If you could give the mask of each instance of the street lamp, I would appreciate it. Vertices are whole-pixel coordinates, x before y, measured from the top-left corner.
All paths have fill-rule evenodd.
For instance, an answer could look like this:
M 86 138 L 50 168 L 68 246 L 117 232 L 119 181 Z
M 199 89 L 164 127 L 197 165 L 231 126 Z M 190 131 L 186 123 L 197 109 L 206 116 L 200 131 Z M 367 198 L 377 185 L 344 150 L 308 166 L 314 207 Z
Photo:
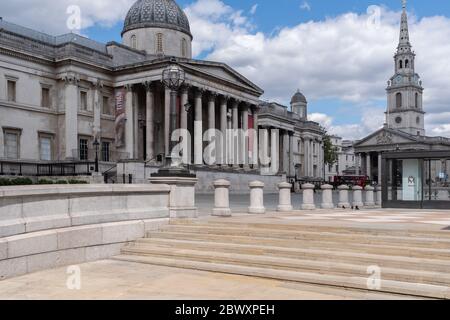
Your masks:
M 185 71 L 179 66 L 173 63 L 163 70 L 162 77 L 162 81 L 165 86 L 170 89 L 170 118 L 169 129 L 170 137 L 177 128 L 177 101 L 178 91 L 185 82 L 186 78 Z M 175 149 L 177 142 L 169 138 L 169 154 L 166 155 L 166 166 L 153 176 L 191 176 L 188 170 L 181 166 L 179 161 L 176 162 L 171 152 Z M 186 110 L 190 109 L 190 105 L 188 104 L 184 106 Z
M 94 139 L 93 145 L 95 149 L 95 172 L 98 173 L 99 171 L 99 160 L 98 156 L 99 146 L 100 144 L 97 138 Z

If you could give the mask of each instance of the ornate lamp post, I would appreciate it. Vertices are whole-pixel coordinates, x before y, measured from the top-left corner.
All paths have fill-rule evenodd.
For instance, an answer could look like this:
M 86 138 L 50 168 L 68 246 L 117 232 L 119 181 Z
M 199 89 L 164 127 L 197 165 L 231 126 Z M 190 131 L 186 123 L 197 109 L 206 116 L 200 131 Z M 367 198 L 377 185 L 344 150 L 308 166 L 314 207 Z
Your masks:
M 93 145 L 95 149 L 95 172 L 98 173 L 99 171 L 99 159 L 98 155 L 99 147 L 100 144 L 97 138 L 94 139 Z
M 178 91 L 185 82 L 185 72 L 182 68 L 175 64 L 173 64 L 164 69 L 162 76 L 162 81 L 166 87 L 170 89 L 170 117 L 169 130 L 170 136 L 177 128 L 177 99 Z M 166 157 L 166 165 L 157 173 L 152 176 L 186 176 L 190 177 L 192 176 L 187 169 L 182 166 L 179 161 L 173 161 L 176 159 L 171 155 L 178 142 L 169 139 L 169 153 Z M 190 106 L 186 104 L 186 109 Z

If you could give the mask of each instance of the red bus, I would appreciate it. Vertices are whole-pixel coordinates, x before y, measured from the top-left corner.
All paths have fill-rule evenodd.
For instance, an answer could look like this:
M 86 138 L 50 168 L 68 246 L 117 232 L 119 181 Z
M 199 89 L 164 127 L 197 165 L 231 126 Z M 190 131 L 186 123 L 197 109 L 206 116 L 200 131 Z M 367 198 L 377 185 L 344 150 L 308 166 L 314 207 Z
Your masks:
M 344 175 L 346 176 L 335 176 L 334 179 L 334 184 L 336 187 L 340 185 L 358 186 L 365 187 L 370 181 L 368 176 Z

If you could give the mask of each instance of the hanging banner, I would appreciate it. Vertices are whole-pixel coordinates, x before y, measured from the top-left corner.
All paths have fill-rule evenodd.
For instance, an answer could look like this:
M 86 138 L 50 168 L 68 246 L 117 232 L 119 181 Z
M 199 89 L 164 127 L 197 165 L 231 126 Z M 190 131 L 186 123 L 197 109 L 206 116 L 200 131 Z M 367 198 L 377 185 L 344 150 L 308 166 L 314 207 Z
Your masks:
M 115 138 L 116 148 L 120 148 L 125 146 L 125 129 L 126 117 L 125 110 L 126 98 L 126 94 L 125 89 L 121 89 L 116 92 L 115 101 Z

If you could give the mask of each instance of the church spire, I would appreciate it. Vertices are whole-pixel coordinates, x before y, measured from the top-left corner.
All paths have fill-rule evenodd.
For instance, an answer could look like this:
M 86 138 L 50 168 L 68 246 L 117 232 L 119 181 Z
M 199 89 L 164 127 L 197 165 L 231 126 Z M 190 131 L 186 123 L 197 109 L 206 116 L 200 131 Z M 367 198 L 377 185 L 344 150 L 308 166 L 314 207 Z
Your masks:
M 399 53 L 403 53 L 411 51 L 411 46 L 409 36 L 409 32 L 408 19 L 406 7 L 407 6 L 407 2 L 406 0 L 402 0 L 402 6 L 403 8 L 401 20 L 400 35 L 398 50 Z

